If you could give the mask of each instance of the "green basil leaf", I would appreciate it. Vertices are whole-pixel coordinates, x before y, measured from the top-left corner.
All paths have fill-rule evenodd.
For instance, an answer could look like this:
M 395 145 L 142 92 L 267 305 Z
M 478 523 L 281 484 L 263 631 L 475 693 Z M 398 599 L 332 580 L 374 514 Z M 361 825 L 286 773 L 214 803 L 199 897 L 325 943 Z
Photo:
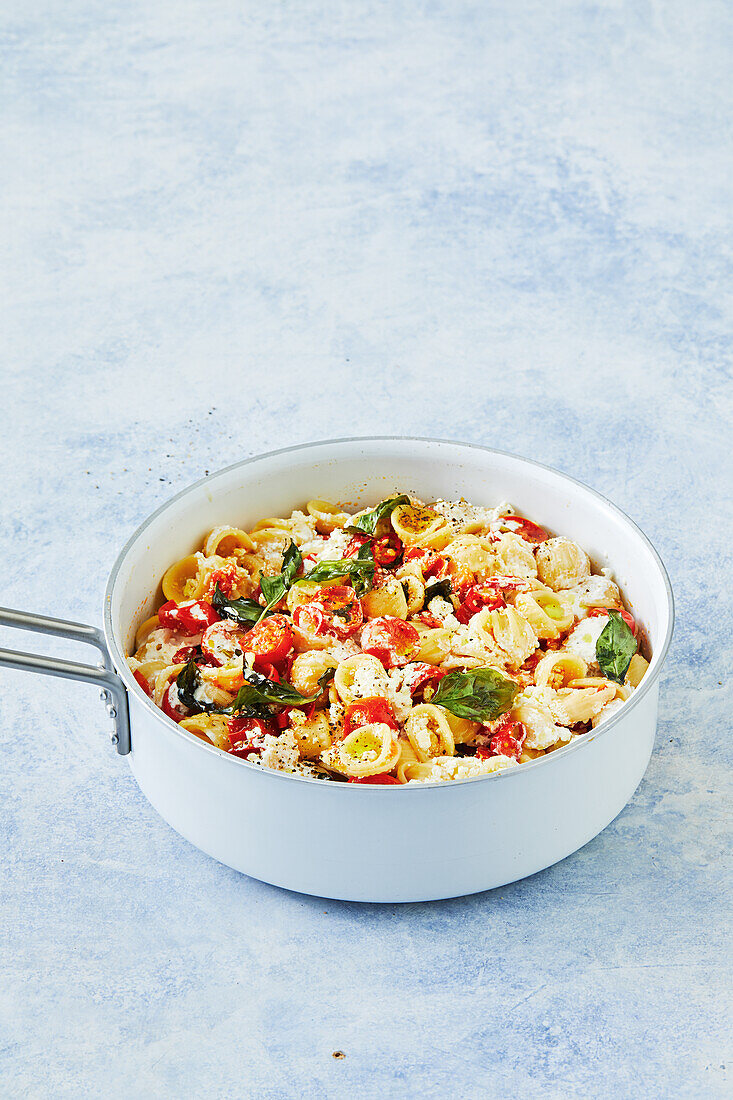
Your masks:
M 188 709 L 196 713 L 217 711 L 216 705 L 210 702 L 197 700 L 194 693 L 200 682 L 200 675 L 194 659 L 190 659 L 178 675 L 176 681 L 178 697 L 181 703 Z
M 374 536 L 381 523 L 390 516 L 393 510 L 400 505 L 410 503 L 409 496 L 401 495 L 383 501 L 372 510 L 360 516 L 350 525 L 344 529 L 348 531 Z
M 637 642 L 632 632 L 618 611 L 612 610 L 609 613 L 609 620 L 599 636 L 596 645 L 596 656 L 602 673 L 609 679 L 622 684 L 632 658 L 637 652 Z
M 359 550 L 357 555 L 353 558 L 319 562 L 303 577 L 298 581 L 317 583 L 323 583 L 340 578 L 348 578 L 358 596 L 364 595 L 372 586 L 375 569 L 374 558 L 369 544 L 365 544 Z
M 217 583 L 212 599 L 212 605 L 222 618 L 228 618 L 241 625 L 247 627 L 253 626 L 263 616 L 263 608 L 256 600 L 243 598 L 237 599 L 229 599 L 224 596 Z
M 301 552 L 295 543 L 291 540 L 283 555 L 283 567 L 281 575 L 287 588 L 292 584 L 299 570 L 303 563 Z
M 266 601 L 266 605 L 258 618 L 263 618 L 278 604 L 292 584 L 302 564 L 302 556 L 299 549 L 291 539 L 283 554 L 283 568 L 280 574 L 272 576 L 260 575 L 260 588 Z
M 438 596 L 448 600 L 452 591 L 452 586 L 449 577 L 442 580 L 433 582 L 426 586 L 423 606 L 423 610 L 427 608 L 430 601 Z
M 431 703 L 440 705 L 460 717 L 482 722 L 493 720 L 510 709 L 519 686 L 491 668 L 478 668 L 464 672 L 452 671 L 440 680 L 437 690 L 431 699 Z
M 277 682 L 270 679 L 252 669 L 245 667 L 244 672 L 245 682 L 239 690 L 235 699 L 229 706 L 223 709 L 222 713 L 234 713 L 244 709 L 268 705 L 278 707 L 307 705 L 317 700 L 323 692 L 327 683 L 333 676 L 334 669 L 329 669 L 320 677 L 318 690 L 312 696 L 304 696 L 291 685 L 285 682 Z

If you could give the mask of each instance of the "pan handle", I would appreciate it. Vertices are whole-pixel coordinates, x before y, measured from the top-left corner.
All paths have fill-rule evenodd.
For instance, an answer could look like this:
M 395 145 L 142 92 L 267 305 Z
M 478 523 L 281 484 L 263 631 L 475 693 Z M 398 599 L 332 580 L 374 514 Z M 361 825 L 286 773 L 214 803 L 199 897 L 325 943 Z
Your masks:
M 0 666 L 93 683 L 100 687 L 100 697 L 106 704 L 107 713 L 113 721 L 111 740 L 120 755 L 126 755 L 131 751 L 129 714 L 127 692 L 123 682 L 114 670 L 102 631 L 95 627 L 0 607 L 0 626 L 6 626 L 48 635 L 58 636 L 93 645 L 99 652 L 102 659 L 96 666 L 0 648 Z

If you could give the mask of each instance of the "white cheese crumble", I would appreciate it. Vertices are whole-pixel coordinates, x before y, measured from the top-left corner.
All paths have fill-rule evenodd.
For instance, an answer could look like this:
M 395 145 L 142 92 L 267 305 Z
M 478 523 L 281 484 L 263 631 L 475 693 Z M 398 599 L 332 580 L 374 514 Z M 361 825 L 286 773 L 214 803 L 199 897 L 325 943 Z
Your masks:
M 600 673 L 596 655 L 596 645 L 598 638 L 609 620 L 605 614 L 584 619 L 575 627 L 566 640 L 563 649 L 578 655 L 586 662 L 589 672 Z
M 440 596 L 435 596 L 427 605 L 428 611 L 441 621 L 442 626 L 456 631 L 461 625 L 454 614 L 454 609 L 452 603 Z
M 292 730 L 286 730 L 278 736 L 267 734 L 263 737 L 263 745 L 259 757 L 249 757 L 254 762 L 259 762 L 262 766 L 281 771 L 292 772 L 297 770 L 300 761 L 299 750 L 295 735 Z

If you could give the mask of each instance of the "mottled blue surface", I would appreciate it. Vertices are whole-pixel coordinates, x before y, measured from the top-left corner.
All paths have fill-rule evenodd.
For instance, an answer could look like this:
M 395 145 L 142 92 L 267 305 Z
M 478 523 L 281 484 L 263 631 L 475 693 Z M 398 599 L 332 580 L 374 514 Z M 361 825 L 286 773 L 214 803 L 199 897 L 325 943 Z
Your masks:
M 729 830 L 730 604 L 723 608 L 722 563 L 730 545 L 729 479 L 730 133 L 731 6 L 723 2 L 538 2 L 158 3 L 72 2 L 3 6 L 1 51 L 2 379 L 0 603 L 100 623 L 104 581 L 121 543 L 155 506 L 205 471 L 292 441 L 371 432 L 416 433 L 495 444 L 567 470 L 612 498 L 644 527 L 667 563 L 677 595 L 679 623 L 662 690 L 659 737 L 649 772 L 626 811 L 586 849 L 536 877 L 471 899 L 424 905 L 370 907 L 302 898 L 238 876 L 190 848 L 157 817 L 108 743 L 102 710 L 92 688 L 1 673 L 0 1095 L 14 1097 L 701 1097 L 729 1095 Z

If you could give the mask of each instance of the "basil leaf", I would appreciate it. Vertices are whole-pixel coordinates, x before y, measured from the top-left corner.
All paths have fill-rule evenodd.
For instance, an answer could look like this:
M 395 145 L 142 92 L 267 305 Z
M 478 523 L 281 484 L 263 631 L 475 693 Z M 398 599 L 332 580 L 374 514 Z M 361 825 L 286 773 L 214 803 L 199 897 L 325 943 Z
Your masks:
M 292 584 L 302 564 L 302 556 L 299 549 L 291 539 L 283 554 L 283 568 L 280 574 L 272 576 L 260 575 L 260 588 L 266 601 L 266 606 L 261 612 L 258 620 L 265 617 L 284 596 Z
M 357 518 L 352 525 L 346 526 L 345 530 L 358 533 L 374 536 L 383 520 L 389 517 L 394 509 L 401 505 L 410 503 L 409 496 L 401 495 L 383 501 L 375 508 Z
M 242 626 L 251 627 L 263 616 L 263 608 L 256 600 L 243 598 L 237 599 L 229 599 L 224 596 L 217 583 L 211 602 L 214 608 L 222 617 L 230 619 Z
M 452 586 L 449 578 L 444 578 L 443 580 L 437 581 L 427 585 L 425 589 L 423 608 L 425 610 L 431 600 L 438 596 L 448 600 L 452 591 Z
M 480 668 L 464 672 L 456 671 L 450 672 L 440 680 L 437 690 L 430 700 L 432 704 L 438 704 L 460 717 L 475 721 L 491 721 L 510 709 L 519 686 L 491 668 Z
M 218 709 L 214 703 L 199 700 L 195 698 L 194 693 L 200 682 L 200 675 L 194 659 L 190 659 L 178 675 L 176 679 L 177 690 L 179 701 L 188 709 L 196 713 L 216 711 Z
M 637 642 L 632 632 L 618 611 L 612 610 L 609 613 L 609 620 L 599 636 L 596 645 L 596 657 L 602 673 L 610 680 L 623 684 L 632 657 L 637 653 Z
M 245 682 L 239 690 L 235 699 L 229 706 L 223 709 L 222 713 L 233 713 L 243 709 L 268 705 L 277 707 L 294 706 L 302 706 L 316 701 L 323 692 L 327 683 L 333 676 L 334 669 L 329 669 L 320 677 L 318 690 L 312 696 L 304 696 L 291 685 L 285 682 L 277 682 L 270 679 L 252 669 L 245 667 L 244 673 Z
M 319 562 L 312 570 L 298 580 L 305 582 L 322 583 L 339 578 L 348 578 L 355 590 L 357 595 L 361 596 L 371 589 L 373 582 L 375 567 L 373 555 L 369 543 L 360 548 L 356 557 L 337 560 Z
M 283 567 L 281 575 L 286 586 L 289 588 L 303 563 L 301 552 L 295 543 L 291 540 L 283 555 Z

